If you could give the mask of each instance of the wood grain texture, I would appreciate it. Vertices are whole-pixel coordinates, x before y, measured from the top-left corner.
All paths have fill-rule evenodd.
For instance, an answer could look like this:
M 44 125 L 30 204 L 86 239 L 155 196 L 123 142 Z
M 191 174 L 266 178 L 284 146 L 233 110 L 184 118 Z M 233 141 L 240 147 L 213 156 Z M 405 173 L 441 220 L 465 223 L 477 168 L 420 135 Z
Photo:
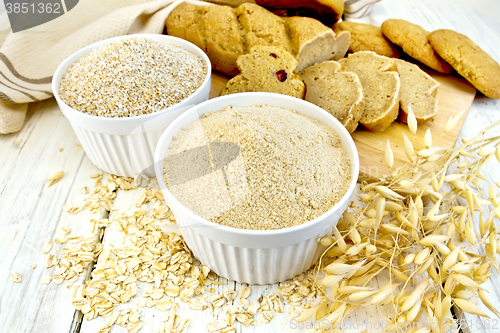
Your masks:
M 95 333 L 100 326 L 98 320 L 83 323 L 80 330 L 80 315 L 71 305 L 71 295 L 65 284 L 42 286 L 37 281 L 47 273 L 43 266 L 45 256 L 40 253 L 42 243 L 59 235 L 60 226 L 68 225 L 73 229 L 72 234 L 84 234 L 89 231 L 88 212 L 82 212 L 74 216 L 62 213 L 63 201 L 76 203 L 81 199 L 80 188 L 94 183 L 88 177 L 97 170 L 84 155 L 69 124 L 58 110 L 54 100 L 31 105 L 29 113 L 30 117 L 20 133 L 0 136 L 0 250 L 2 254 L 0 261 L 0 331 L 45 333 L 50 332 L 82 332 Z M 379 25 L 387 18 L 402 18 L 421 25 L 428 30 L 443 28 L 454 29 L 468 36 L 500 62 L 500 27 L 497 15 L 500 11 L 500 2 L 493 0 L 384 0 L 375 5 L 370 15 L 357 21 Z M 474 137 L 482 128 L 500 119 L 500 101 L 476 96 L 457 139 Z M 285 313 L 276 317 L 268 324 L 243 328 L 237 325 L 237 332 L 250 333 L 305 332 L 309 330 L 290 329 L 290 317 Z M 466 320 L 463 332 L 493 333 L 499 330 L 491 326 L 495 321 L 488 321 L 472 315 L 465 314 L 458 318 Z M 189 333 L 205 332 L 206 323 L 213 321 L 212 314 L 182 309 L 180 316 L 192 318 Z M 493 277 L 483 285 L 489 292 L 490 299 L 500 310 L 500 280 L 497 273 L 493 272 Z M 150 311 L 145 317 L 147 326 L 141 332 L 154 332 L 162 325 L 160 312 Z M 482 172 L 490 182 L 500 182 L 500 168 L 497 161 L 491 160 Z M 355 313 L 351 318 L 375 322 L 381 317 L 376 309 L 367 307 Z M 45 181 L 52 172 L 65 169 L 65 176 L 60 182 L 49 188 L 45 187 Z M 275 285 L 253 286 L 250 301 L 274 290 Z M 134 198 L 116 198 L 114 206 L 128 208 L 139 192 L 125 192 Z M 9 278 L 11 271 L 23 274 L 23 283 L 13 284 Z M 231 282 L 224 286 L 217 287 L 216 292 L 220 293 L 226 288 L 239 288 L 238 284 Z M 218 96 L 222 84 L 214 84 L 210 97 Z M 345 332 L 359 332 L 367 327 L 351 328 Z M 478 305 L 495 320 L 495 316 L 481 304 Z M 114 327 L 112 332 L 127 332 L 122 328 Z M 491 131 L 490 135 L 500 135 L 498 128 Z M 34 271 L 28 266 L 36 262 L 37 267 Z M 214 77 L 214 82 L 228 79 Z M 433 132 L 435 140 L 441 134 Z
M 78 324 L 80 316 L 71 305 L 71 290 L 66 288 L 70 283 L 42 285 L 38 281 L 44 276 L 53 274 L 54 268 L 45 269 L 45 255 L 40 253 L 44 243 L 61 235 L 61 227 L 68 226 L 72 229 L 71 235 L 91 236 L 90 218 L 99 218 L 102 214 L 92 214 L 87 210 L 71 216 L 62 210 L 64 202 L 75 203 L 83 203 L 83 196 L 79 190 L 84 186 L 92 186 L 93 182 L 88 176 L 99 171 L 85 156 L 67 121 L 60 112 L 53 99 L 32 106 L 32 115 L 21 132 L 0 137 L 0 165 L 2 170 L 0 200 L 0 250 L 3 254 L 0 259 L 0 327 L 7 328 L 9 332 L 72 332 Z M 64 177 L 50 188 L 44 182 L 50 175 L 59 170 L 64 170 Z M 23 283 L 12 283 L 8 277 L 13 272 L 22 274 Z M 50 254 L 54 254 L 64 246 L 55 244 Z M 76 283 L 81 283 L 87 274 L 82 274 Z M 30 264 L 37 264 L 35 269 L 30 268 Z

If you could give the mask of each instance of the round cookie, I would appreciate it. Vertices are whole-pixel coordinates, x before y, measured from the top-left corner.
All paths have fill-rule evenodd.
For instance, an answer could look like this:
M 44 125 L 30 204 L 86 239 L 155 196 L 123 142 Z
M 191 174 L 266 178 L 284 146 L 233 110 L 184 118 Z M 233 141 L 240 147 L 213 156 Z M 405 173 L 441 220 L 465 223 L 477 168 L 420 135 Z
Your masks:
M 492 57 L 466 36 L 452 30 L 442 29 L 431 32 L 429 36 L 429 41 L 432 46 L 440 56 L 452 65 L 454 69 L 487 97 L 498 99 L 500 98 L 500 65 Z
M 336 23 L 333 27 L 335 34 L 338 34 L 343 31 L 348 31 L 351 33 L 351 37 L 349 47 L 349 51 L 353 53 L 360 51 L 372 51 L 380 55 L 390 57 L 399 58 L 399 53 L 392 43 L 384 37 L 380 28 L 376 26 L 368 24 L 345 21 Z
M 400 19 L 387 19 L 381 26 L 382 33 L 391 41 L 402 48 L 405 53 L 429 67 L 439 72 L 447 74 L 451 73 L 452 67 L 443 60 L 435 51 L 429 42 L 428 39 L 429 32 L 416 24 Z

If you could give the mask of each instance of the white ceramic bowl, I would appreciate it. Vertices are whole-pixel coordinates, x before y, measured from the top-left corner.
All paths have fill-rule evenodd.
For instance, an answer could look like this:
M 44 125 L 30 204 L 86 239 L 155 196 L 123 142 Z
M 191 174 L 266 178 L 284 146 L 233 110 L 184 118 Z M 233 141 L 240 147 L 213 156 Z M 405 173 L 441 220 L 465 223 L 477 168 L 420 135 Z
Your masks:
M 211 64 L 205 53 L 194 44 L 176 37 L 157 34 L 138 34 L 115 37 L 94 43 L 74 53 L 63 61 L 56 70 L 52 82 L 52 91 L 62 112 L 68 119 L 89 159 L 98 167 L 107 172 L 121 176 L 133 177 L 141 173 L 150 177 L 154 177 L 153 162 L 154 150 L 161 135 L 168 125 L 178 116 L 191 107 L 208 99 L 211 86 Z M 178 46 L 201 57 L 207 69 L 207 74 L 201 86 L 189 97 L 177 104 L 156 113 L 126 118 L 108 118 L 89 115 L 78 111 L 65 104 L 61 99 L 58 92 L 62 76 L 72 64 L 84 55 L 105 44 L 122 38 L 141 37 L 151 39 L 160 43 Z
M 187 245 L 198 259 L 219 275 L 229 279 L 244 283 L 259 284 L 273 283 L 291 278 L 309 268 L 318 258 L 322 250 L 317 242 L 318 238 L 330 233 L 347 207 L 357 182 L 359 170 L 359 160 L 356 147 L 350 135 L 338 120 L 321 108 L 306 101 L 284 95 L 267 93 L 242 93 L 215 98 L 198 105 L 183 114 L 170 124 L 161 137 L 155 152 L 155 172 L 166 201 L 173 212 Z M 322 122 L 331 127 L 338 133 L 351 161 L 351 182 L 346 194 L 337 204 L 324 214 L 313 220 L 298 226 L 276 230 L 248 230 L 232 228 L 214 223 L 200 217 L 181 204 L 167 188 L 163 176 L 164 158 L 174 135 L 184 127 L 196 121 L 207 112 L 220 110 L 229 105 L 242 107 L 256 104 L 264 104 L 291 109 Z

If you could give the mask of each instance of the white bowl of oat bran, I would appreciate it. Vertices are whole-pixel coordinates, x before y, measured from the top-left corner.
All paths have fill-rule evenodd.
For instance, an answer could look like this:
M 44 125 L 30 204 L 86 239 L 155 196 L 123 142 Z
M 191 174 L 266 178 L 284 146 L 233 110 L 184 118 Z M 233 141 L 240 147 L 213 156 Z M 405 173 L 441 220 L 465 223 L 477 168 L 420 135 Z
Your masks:
M 268 93 L 242 93 L 215 98 L 195 106 L 172 122 L 160 138 L 155 154 L 155 173 L 167 203 L 172 210 L 186 243 L 200 261 L 220 276 L 243 283 L 264 284 L 287 280 L 306 270 L 317 261 L 322 250 L 317 240 L 332 231 L 348 204 L 355 188 L 359 171 L 359 161 L 356 147 L 351 137 L 340 122 L 323 109 L 308 102 L 284 95 Z M 227 113 L 233 123 L 219 122 Z M 314 218 L 302 220 L 302 211 Z M 295 152 L 289 151 L 290 144 L 298 147 Z M 314 170 L 312 179 L 308 170 Z M 303 174 L 303 180 L 295 177 Z M 330 201 L 330 192 L 335 201 Z
M 53 93 L 62 112 L 69 121 L 89 159 L 102 170 L 116 175 L 133 177 L 141 173 L 149 177 L 154 176 L 153 163 L 154 150 L 162 133 L 175 118 L 193 106 L 207 100 L 211 86 L 211 64 L 205 53 L 192 43 L 175 37 L 158 34 L 138 34 L 111 38 L 86 46 L 65 59 L 56 69 L 52 82 Z

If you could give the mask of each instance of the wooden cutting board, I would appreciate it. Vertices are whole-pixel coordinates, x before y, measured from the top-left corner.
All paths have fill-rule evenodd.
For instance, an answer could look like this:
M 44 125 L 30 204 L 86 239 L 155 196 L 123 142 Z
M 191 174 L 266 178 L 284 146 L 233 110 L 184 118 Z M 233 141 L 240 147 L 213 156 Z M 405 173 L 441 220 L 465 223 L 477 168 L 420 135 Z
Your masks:
M 454 145 L 476 93 L 476 89 L 465 80 L 451 75 L 445 75 L 434 72 L 428 71 L 431 76 L 441 84 L 438 90 L 438 113 L 431 121 L 418 126 L 417 134 L 413 135 L 409 130 L 406 124 L 402 124 L 397 121 L 392 124 L 383 132 L 373 132 L 363 129 L 356 130 L 352 135 L 358 150 L 360 161 L 360 179 L 375 178 L 388 174 L 389 170 L 384 164 L 384 155 L 387 140 L 390 140 L 391 146 L 394 156 L 394 163 L 395 167 L 407 162 L 403 146 L 403 132 L 412 141 L 416 150 L 422 149 L 424 145 L 424 138 L 427 128 L 431 130 L 434 146 L 447 147 Z M 214 72 L 213 71 L 210 98 L 218 97 L 220 92 L 230 77 Z M 453 129 L 447 133 L 442 130 L 450 117 L 459 114 L 462 110 L 466 110 Z

